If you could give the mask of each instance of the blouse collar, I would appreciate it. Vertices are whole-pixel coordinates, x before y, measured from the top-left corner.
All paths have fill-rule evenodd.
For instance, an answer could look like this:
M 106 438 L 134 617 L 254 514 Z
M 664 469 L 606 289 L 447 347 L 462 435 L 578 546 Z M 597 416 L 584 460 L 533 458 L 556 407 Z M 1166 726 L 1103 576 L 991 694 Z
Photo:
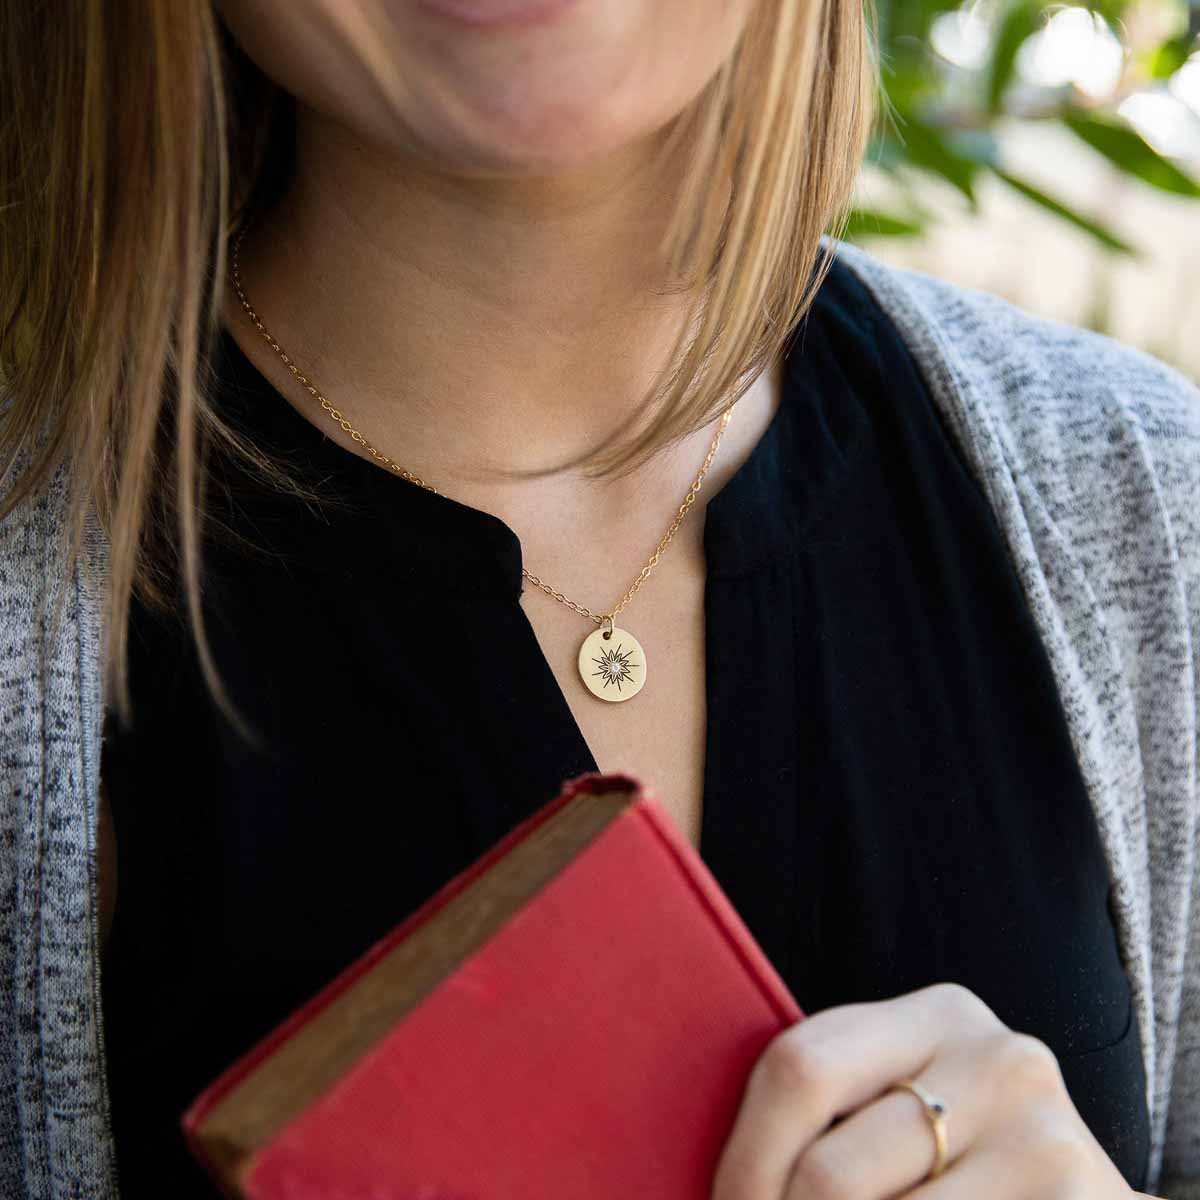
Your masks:
M 517 602 L 523 586 L 521 542 L 513 529 L 498 516 L 412 484 L 339 445 L 277 393 L 225 329 L 219 351 L 220 404 L 276 452 L 280 451 L 351 501 L 353 509 L 326 517 L 339 542 L 416 592 L 427 590 L 420 582 L 461 586 L 464 569 L 473 575 L 473 593 Z M 829 290 L 826 282 L 809 312 L 785 346 L 779 405 L 770 423 L 746 459 L 700 511 L 708 576 L 727 579 L 767 568 L 796 552 L 812 519 L 830 502 L 849 471 L 865 423 L 863 407 L 855 402 L 851 380 L 832 361 L 822 302 Z

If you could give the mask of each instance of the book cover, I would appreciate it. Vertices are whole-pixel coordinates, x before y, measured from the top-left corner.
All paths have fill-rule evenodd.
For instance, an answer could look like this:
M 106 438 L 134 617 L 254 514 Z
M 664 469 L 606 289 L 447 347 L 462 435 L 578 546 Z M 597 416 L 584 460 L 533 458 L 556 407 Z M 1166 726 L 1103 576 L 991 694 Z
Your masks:
M 188 1143 L 228 1196 L 259 1200 L 552 1200 L 590 1200 L 630 1194 L 706 1200 L 751 1067 L 770 1039 L 804 1015 L 689 841 L 643 783 L 630 775 L 590 773 L 565 782 L 559 795 L 509 832 L 210 1085 L 181 1118 Z

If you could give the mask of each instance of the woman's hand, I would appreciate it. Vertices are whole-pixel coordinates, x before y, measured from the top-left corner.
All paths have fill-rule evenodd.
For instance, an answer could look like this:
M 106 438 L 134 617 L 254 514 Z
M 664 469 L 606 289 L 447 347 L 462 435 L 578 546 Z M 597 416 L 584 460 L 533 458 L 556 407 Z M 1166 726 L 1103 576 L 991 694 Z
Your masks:
M 1072 1105 L 1053 1052 L 1039 1039 L 1011 1030 L 972 991 L 955 984 L 936 984 L 886 1001 L 835 1006 L 808 1017 L 773 1038 L 752 1069 L 739 1113 L 715 1173 L 712 1200 L 1111 1200 L 1136 1197 Z M 942 1174 L 928 1178 L 935 1161 L 934 1129 L 918 1097 L 906 1089 L 888 1090 L 902 1079 L 912 1079 L 946 1104 L 947 1157 Z

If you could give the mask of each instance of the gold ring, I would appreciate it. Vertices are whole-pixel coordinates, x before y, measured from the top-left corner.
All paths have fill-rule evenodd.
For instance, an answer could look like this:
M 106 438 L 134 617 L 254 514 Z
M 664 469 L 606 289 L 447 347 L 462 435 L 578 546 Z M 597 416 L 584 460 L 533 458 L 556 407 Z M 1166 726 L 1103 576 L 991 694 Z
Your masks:
M 945 1101 L 931 1093 L 915 1080 L 907 1079 L 896 1082 L 891 1090 L 902 1088 L 909 1090 L 919 1099 L 931 1126 L 935 1141 L 935 1159 L 934 1164 L 926 1178 L 931 1179 L 941 1174 L 946 1165 L 948 1154 L 948 1137 L 946 1127 L 946 1119 L 948 1107 Z

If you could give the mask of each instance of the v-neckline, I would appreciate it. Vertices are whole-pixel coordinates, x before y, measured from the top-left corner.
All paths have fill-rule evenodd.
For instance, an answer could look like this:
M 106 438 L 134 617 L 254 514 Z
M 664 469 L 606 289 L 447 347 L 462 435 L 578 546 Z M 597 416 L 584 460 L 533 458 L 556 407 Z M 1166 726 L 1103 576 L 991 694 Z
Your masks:
M 785 672 L 771 672 L 772 662 L 793 662 L 795 631 L 788 622 L 775 631 L 775 644 L 760 647 L 760 666 L 775 694 L 770 719 L 752 733 L 759 745 L 733 745 L 728 730 L 742 707 L 762 711 L 761 681 L 746 677 L 746 665 L 729 656 L 727 616 L 745 602 L 746 589 L 789 574 L 781 569 L 802 543 L 804 531 L 848 476 L 865 423 L 858 408 L 829 403 L 814 384 L 802 352 L 812 313 L 788 339 L 780 373 L 781 396 L 769 423 L 744 460 L 701 510 L 705 556 L 705 746 L 698 854 L 734 901 L 770 959 L 782 965 L 790 947 L 792 912 L 777 900 L 794 890 L 787 849 L 798 835 L 794 791 L 798 762 L 796 690 Z M 423 574 L 441 569 L 449 579 L 472 567 L 472 596 L 447 599 L 471 619 L 474 604 L 502 605 L 509 633 L 526 638 L 544 676 L 528 695 L 547 716 L 531 736 L 539 744 L 527 761 L 540 783 L 496 798 L 479 798 L 472 819 L 485 843 L 493 842 L 551 797 L 564 778 L 599 770 L 596 758 L 520 601 L 523 586 L 521 541 L 513 529 L 496 515 L 410 484 L 336 442 L 282 397 L 225 329 L 221 349 L 233 386 L 221 393 L 231 400 L 241 395 L 250 429 L 293 453 L 371 517 L 370 546 L 350 547 L 352 555 L 385 546 L 389 558 L 421 561 Z M 493 701 L 501 709 L 494 732 L 485 726 L 480 736 L 513 736 L 520 723 L 503 711 L 520 693 L 504 694 L 502 686 Z M 719 794 L 717 781 L 742 778 L 753 795 Z M 339 527 L 349 540 L 363 536 L 352 522 Z

